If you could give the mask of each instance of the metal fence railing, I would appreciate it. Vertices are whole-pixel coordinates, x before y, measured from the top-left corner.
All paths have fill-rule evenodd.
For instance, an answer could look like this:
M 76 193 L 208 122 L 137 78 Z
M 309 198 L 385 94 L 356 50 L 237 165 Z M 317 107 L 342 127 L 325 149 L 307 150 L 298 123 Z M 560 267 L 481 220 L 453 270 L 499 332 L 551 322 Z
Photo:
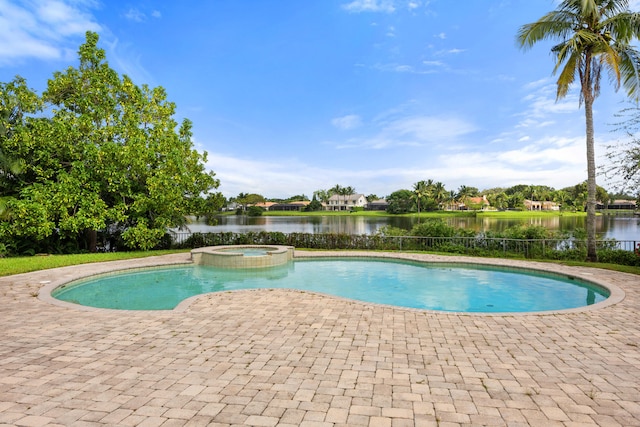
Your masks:
M 195 247 L 240 244 L 271 244 L 288 245 L 301 248 L 334 249 L 368 249 L 391 250 L 429 250 L 458 253 L 471 254 L 478 252 L 500 255 L 512 254 L 527 257 L 553 257 L 561 252 L 580 251 L 586 249 L 586 241 L 581 239 L 520 239 L 476 237 L 440 237 L 394 236 L 335 234 L 297 233 L 265 232 L 266 231 L 242 233 L 225 232 L 217 233 L 198 233 L 178 232 L 172 233 L 173 245 L 179 247 Z M 619 240 L 607 239 L 596 241 L 598 250 L 610 250 L 635 251 L 640 244 L 640 240 Z

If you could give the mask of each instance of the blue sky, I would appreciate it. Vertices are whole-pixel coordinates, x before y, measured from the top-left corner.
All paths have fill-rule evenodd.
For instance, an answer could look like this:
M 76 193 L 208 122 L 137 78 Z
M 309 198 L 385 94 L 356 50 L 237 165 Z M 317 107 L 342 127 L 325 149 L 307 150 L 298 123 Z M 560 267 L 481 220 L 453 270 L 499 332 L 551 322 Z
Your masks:
M 519 26 L 536 20 L 557 6 L 554 0 L 319 0 L 222 0 L 198 1 L 0 0 L 0 81 L 7 82 L 17 74 L 27 79 L 29 85 L 41 94 L 53 73 L 77 64 L 77 50 L 87 30 L 97 31 L 111 67 L 140 84 L 165 87 L 170 101 L 177 103 L 177 120 L 187 117 L 194 122 L 194 145 L 208 152 L 207 167 L 214 171 L 221 183 L 219 190 L 227 197 L 250 191 L 269 197 L 286 197 L 340 185 L 353 187 L 360 193 L 384 196 L 424 179 L 443 182 L 449 191 L 464 185 L 483 189 L 521 184 L 547 185 L 559 189 L 586 180 L 584 113 L 575 90 L 557 103 L 550 42 L 522 52 L 514 41 Z M 605 146 L 618 138 L 612 126 L 625 98 L 604 77 L 602 94 L 595 103 L 596 156 L 602 164 Z M 608 187 L 602 177 L 598 184 Z

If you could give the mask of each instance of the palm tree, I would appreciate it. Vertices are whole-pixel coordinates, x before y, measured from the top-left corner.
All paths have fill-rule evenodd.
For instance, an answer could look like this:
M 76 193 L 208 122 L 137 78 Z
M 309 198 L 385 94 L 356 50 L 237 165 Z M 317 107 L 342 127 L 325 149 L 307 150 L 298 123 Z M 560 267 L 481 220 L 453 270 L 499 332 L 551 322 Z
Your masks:
M 356 191 L 354 187 L 349 186 L 343 187 L 341 185 L 337 184 L 332 188 L 327 191 L 332 195 L 336 195 L 343 196 L 343 200 L 345 203 L 345 210 L 346 208 L 346 196 L 353 195 Z M 342 206 L 338 206 L 338 210 L 342 210 Z
M 413 193 L 412 197 L 416 200 L 417 204 L 418 214 L 418 222 L 420 222 L 420 208 L 422 199 L 427 196 L 429 190 L 427 181 L 422 180 L 414 183 L 413 189 Z
M 437 205 L 439 210 L 442 209 L 442 206 L 444 202 L 447 198 L 449 193 L 447 191 L 443 183 L 441 182 L 436 182 L 433 186 L 433 197 Z
M 467 202 L 470 197 L 474 197 L 477 193 L 477 189 L 473 187 L 470 187 L 465 185 L 461 185 L 458 190 L 457 197 L 466 207 L 467 203 Z
M 346 196 L 349 196 L 355 194 L 356 189 L 350 186 L 347 186 L 342 188 L 342 192 L 341 193 L 344 197 L 345 205 L 348 205 Z M 344 208 L 347 209 L 347 207 Z
M 567 192 L 563 190 L 557 190 L 553 195 L 553 201 L 559 204 L 561 210 L 563 210 L 567 207 L 565 205 L 569 198 L 569 196 Z
M 500 210 L 505 210 L 508 206 L 508 197 L 505 192 L 499 192 L 501 193 L 497 193 L 494 197 L 494 207 Z
M 534 23 L 524 25 L 518 30 L 517 39 L 520 46 L 525 49 L 530 48 L 539 41 L 550 39 L 561 40 L 551 50 L 557 60 L 552 73 L 560 71 L 557 83 L 557 99 L 564 98 L 577 76 L 580 84 L 580 104 L 584 102 L 586 125 L 587 176 L 587 261 L 597 261 L 595 225 L 596 191 L 596 174 L 594 145 L 593 103 L 600 91 L 600 79 L 603 70 L 607 71 L 614 82 L 616 91 L 622 84 L 630 97 L 638 101 L 640 93 L 640 53 L 630 46 L 631 41 L 640 37 L 640 14 L 629 11 L 629 0 L 563 0 L 555 11 L 550 12 Z
M 458 210 L 458 209 L 455 203 L 457 194 L 456 194 L 455 190 L 450 190 L 447 197 L 447 201 L 449 202 L 450 209 L 453 210 Z
M 341 185 L 337 184 L 335 186 L 328 190 L 329 194 L 330 194 L 329 197 L 331 197 L 333 195 L 341 195 L 343 192 L 343 188 Z M 338 209 L 340 209 L 340 206 L 338 206 Z

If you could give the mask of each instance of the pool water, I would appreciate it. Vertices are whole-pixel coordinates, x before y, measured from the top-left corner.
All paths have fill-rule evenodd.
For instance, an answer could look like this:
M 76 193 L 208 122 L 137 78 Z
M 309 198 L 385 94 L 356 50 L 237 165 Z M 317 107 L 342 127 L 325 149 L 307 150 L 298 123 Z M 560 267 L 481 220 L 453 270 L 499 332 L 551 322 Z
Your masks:
M 283 288 L 313 291 L 361 301 L 422 309 L 461 312 L 530 312 L 566 309 L 580 307 L 603 301 L 609 294 L 606 289 L 559 275 L 493 267 L 447 264 L 432 264 L 392 260 L 322 258 L 324 259 L 296 260 L 282 266 L 260 269 L 223 269 L 205 266 L 162 267 L 110 274 L 74 282 L 56 290 L 51 294 L 57 299 L 83 305 L 104 308 L 136 310 L 152 310 L 173 309 L 183 300 L 195 295 L 213 292 L 266 288 Z
M 267 255 L 269 251 L 275 250 L 272 248 L 248 247 L 243 248 L 232 248 L 220 249 L 216 251 L 218 252 L 229 253 L 240 254 L 251 257 L 254 256 L 263 256 Z

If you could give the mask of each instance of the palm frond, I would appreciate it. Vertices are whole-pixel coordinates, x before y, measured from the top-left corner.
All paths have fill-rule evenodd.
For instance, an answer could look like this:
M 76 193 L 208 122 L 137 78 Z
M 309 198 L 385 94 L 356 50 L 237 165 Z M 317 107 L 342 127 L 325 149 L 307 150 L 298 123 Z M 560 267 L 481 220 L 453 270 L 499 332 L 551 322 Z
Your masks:
M 621 77 L 621 83 L 626 91 L 628 96 L 636 102 L 640 102 L 640 52 L 634 49 L 628 48 L 627 49 L 619 48 L 617 50 L 619 57 L 619 66 Z
M 613 39 L 620 43 L 627 44 L 636 39 L 640 38 L 640 13 L 634 12 L 626 12 L 613 17 L 610 17 L 602 21 L 602 28 L 610 33 Z
M 622 14 L 629 10 L 629 0 L 598 0 L 598 6 L 600 10 L 600 14 L 603 16 L 612 16 Z
M 599 60 L 599 63 L 606 67 L 609 73 L 610 79 L 614 85 L 616 92 L 620 87 L 621 81 L 620 60 L 620 56 L 618 52 L 613 45 L 607 45 L 602 46 L 602 52 L 599 52 L 598 56 Z
M 580 54 L 574 50 L 571 50 L 568 55 L 564 66 L 557 80 L 557 99 L 560 99 L 566 96 L 569 88 L 575 80 L 576 71 L 581 58 Z M 561 63 L 556 63 L 556 70 L 560 64 Z
M 576 16 L 570 12 L 562 11 L 554 11 L 547 14 L 537 21 L 533 23 L 524 25 L 520 28 L 517 34 L 517 43 L 523 49 L 528 49 L 538 42 L 543 40 L 554 39 L 565 39 L 572 34 L 576 20 Z

